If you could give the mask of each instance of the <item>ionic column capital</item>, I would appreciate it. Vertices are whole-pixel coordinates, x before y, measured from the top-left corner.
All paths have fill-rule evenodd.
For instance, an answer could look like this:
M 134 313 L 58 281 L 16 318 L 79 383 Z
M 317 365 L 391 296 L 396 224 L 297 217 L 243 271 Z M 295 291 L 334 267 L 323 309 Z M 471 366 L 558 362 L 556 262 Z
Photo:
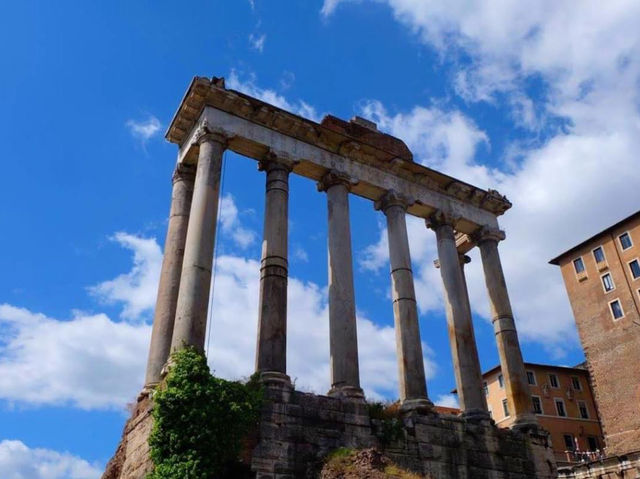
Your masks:
M 179 181 L 189 181 L 193 182 L 195 178 L 196 170 L 196 166 L 182 163 L 178 163 L 176 167 L 172 176 L 172 183 L 176 184 L 175 183 Z
M 317 183 L 317 189 L 321 192 L 326 191 L 333 186 L 339 185 L 343 185 L 350 191 L 352 186 L 358 182 L 350 177 L 346 175 L 335 170 L 329 170 Z
M 491 241 L 500 242 L 506 238 L 505 232 L 496 228 L 492 228 L 484 226 L 479 229 L 471 235 L 472 239 L 475 243 L 479 245 L 486 241 Z
M 442 226 L 450 226 L 455 229 L 456 224 L 457 224 L 461 217 L 457 215 L 441 210 L 436 210 L 429 218 L 425 219 L 425 223 L 427 228 L 435 230 Z
M 200 124 L 196 130 L 194 134 L 194 140 L 199 146 L 206 142 L 213 141 L 222 144 L 226 148 L 228 144 L 229 137 L 225 131 L 221 129 L 211 126 L 205 118 Z
M 383 211 L 386 215 L 388 209 L 393 206 L 400 206 L 405 212 L 408 207 L 412 205 L 414 201 L 406 196 L 401 194 L 394 190 L 387 190 L 374 204 L 374 209 Z
M 258 161 L 258 170 L 267 172 L 278 169 L 284 170 L 288 173 L 292 171 L 297 162 L 285 154 L 275 152 L 270 150 L 266 153 L 262 159 Z

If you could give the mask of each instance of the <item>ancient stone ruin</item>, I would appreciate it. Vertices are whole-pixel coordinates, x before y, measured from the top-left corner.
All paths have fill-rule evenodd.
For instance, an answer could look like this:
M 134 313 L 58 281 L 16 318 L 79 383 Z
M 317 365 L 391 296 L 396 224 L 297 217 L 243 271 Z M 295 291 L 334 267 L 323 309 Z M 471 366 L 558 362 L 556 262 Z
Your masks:
M 402 466 L 432 478 L 516 478 L 555 477 L 555 466 L 546 436 L 531 411 L 531 398 L 497 245 L 505 237 L 496 219 L 512 205 L 494 190 L 485 191 L 413 162 L 413 155 L 402 141 L 379 131 L 374 123 L 357 117 L 347 122 L 329 115 L 318 124 L 226 87 L 223 79 L 197 77 L 192 80 L 165 137 L 179 147 L 174 176 L 171 209 L 155 313 L 145 387 L 104 478 L 143 478 L 150 465 L 146 440 L 151 426 L 151 393 L 159 382 L 171 351 L 189 345 L 204 351 L 223 154 L 226 148 L 257 161 L 266 178 L 264 233 L 261 264 L 256 369 L 266 389 L 268 399 L 250 461 L 257 478 L 307 477 L 314 463 L 337 447 L 367 448 L 384 446 L 386 455 Z M 287 275 L 288 179 L 292 172 L 315 181 L 320 192 L 326 193 L 328 205 L 329 305 L 331 384 L 326 397 L 295 391 L 287 372 L 286 352 L 287 326 Z M 369 199 L 387 220 L 403 435 L 383 445 L 377 420 L 370 417 L 360 384 L 349 219 L 349 193 Z M 446 314 L 461 416 L 437 415 L 427 391 L 405 215 L 421 217 L 435 235 L 446 303 Z M 509 409 L 515 420 L 512 430 L 498 429 L 490 418 L 485 398 L 464 272 L 465 253 L 477 245 L 480 250 Z

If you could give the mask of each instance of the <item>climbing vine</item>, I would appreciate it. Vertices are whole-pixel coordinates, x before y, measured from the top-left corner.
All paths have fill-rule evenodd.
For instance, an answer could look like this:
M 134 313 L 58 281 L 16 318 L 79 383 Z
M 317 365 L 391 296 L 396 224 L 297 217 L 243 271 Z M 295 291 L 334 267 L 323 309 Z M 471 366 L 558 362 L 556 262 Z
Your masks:
M 173 354 L 171 359 L 172 365 L 165 382 L 154 395 L 153 419 L 154 425 L 149 441 L 154 468 L 146 479 L 204 479 L 231 477 L 237 464 L 243 441 L 258 422 L 262 403 L 262 389 L 254 377 L 246 383 L 228 381 L 212 376 L 204 355 L 191 348 L 185 348 Z

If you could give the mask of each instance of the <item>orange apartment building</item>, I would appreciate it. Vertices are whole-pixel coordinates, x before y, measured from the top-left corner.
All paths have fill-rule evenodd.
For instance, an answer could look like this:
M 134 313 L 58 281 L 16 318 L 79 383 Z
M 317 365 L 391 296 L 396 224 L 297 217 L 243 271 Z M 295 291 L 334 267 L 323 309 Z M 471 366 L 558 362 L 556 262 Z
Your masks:
M 525 363 L 528 380 L 532 396 L 532 409 L 536 414 L 540 425 L 550 433 L 552 446 L 559 464 L 577 462 L 584 458 L 596 458 L 603 447 L 603 436 L 589 380 L 589 372 L 581 366 L 573 368 L 529 363 Z M 510 427 L 512 420 L 508 407 L 504 385 L 500 367 L 498 366 L 483 374 L 485 392 L 490 413 L 497 426 L 502 427 Z
M 589 238 L 549 262 L 560 267 L 575 318 L 579 335 L 585 354 L 604 434 L 607 455 L 621 455 L 640 449 L 640 211 Z

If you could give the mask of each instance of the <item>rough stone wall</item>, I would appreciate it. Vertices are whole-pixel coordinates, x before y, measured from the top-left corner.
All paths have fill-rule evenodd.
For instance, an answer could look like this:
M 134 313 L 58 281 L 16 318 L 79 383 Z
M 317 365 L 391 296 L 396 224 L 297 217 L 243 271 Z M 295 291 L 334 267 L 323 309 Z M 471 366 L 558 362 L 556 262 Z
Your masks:
M 148 440 L 153 424 L 151 413 L 152 403 L 148 396 L 144 396 L 138 401 L 130 419 L 126 422 L 121 440 L 115 454 L 108 464 L 101 479 L 143 479 L 152 468 L 152 463 L 149 454 Z
M 566 479 L 640 479 L 640 450 L 623 456 L 614 456 L 605 459 L 560 470 L 558 477 Z
M 252 466 L 257 479 L 286 479 L 315 477 L 323 456 L 339 447 L 359 448 L 374 447 L 384 450 L 386 455 L 399 465 L 434 479 L 533 478 L 557 477 L 552 450 L 548 447 L 546 434 L 526 434 L 498 428 L 491 423 L 475 424 L 453 416 L 430 416 L 416 415 L 405 418 L 399 439 L 385 445 L 382 421 L 370 420 L 366 404 L 339 401 L 339 399 L 296 392 L 281 392 L 269 390 L 259 434 L 258 444 L 253 453 Z

